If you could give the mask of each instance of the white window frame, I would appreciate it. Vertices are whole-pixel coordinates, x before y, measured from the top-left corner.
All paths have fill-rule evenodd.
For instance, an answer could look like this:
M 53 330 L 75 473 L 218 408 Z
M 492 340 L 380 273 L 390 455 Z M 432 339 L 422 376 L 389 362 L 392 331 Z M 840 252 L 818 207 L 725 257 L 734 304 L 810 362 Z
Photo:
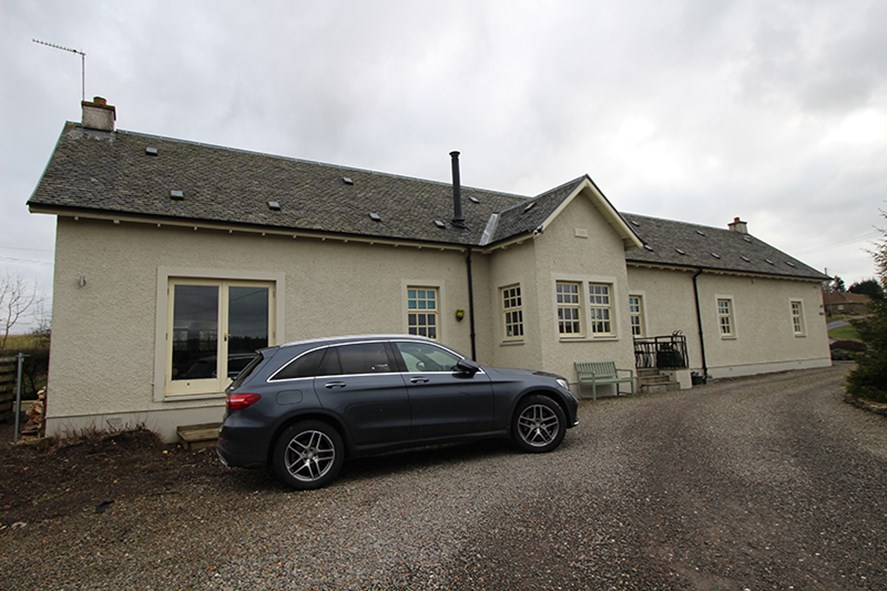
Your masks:
M 421 314 L 432 315 L 435 320 L 435 336 L 430 338 L 436 341 L 442 341 L 442 317 L 441 313 L 442 305 L 442 291 L 439 285 L 429 282 L 411 282 L 405 285 L 404 294 L 404 306 L 405 312 L 404 316 L 405 330 L 405 334 L 409 334 L 419 336 L 423 336 L 418 331 L 421 327 L 417 324 L 414 326 L 410 324 L 409 319 L 410 314 Z M 436 294 L 434 298 L 435 304 L 435 309 L 423 308 L 410 308 L 410 290 L 421 290 L 432 291 Z M 426 322 L 424 326 L 426 329 L 431 325 Z M 414 328 L 417 332 L 411 332 Z
M 646 328 L 644 304 L 644 294 L 633 293 L 628 296 L 629 315 L 630 321 L 629 325 L 632 337 L 646 337 Z M 636 306 L 631 301 L 636 298 L 637 300 Z M 636 334 L 635 330 L 636 326 L 638 330 Z M 638 310 L 634 310 L 635 306 Z
M 525 333 L 525 329 L 523 317 L 523 298 L 520 284 L 516 283 L 502 287 L 500 287 L 500 297 L 503 340 L 511 342 L 518 341 L 523 341 Z
M 612 337 L 616 335 L 615 324 L 615 307 L 613 297 L 615 291 L 611 283 L 590 281 L 587 285 L 590 333 L 594 337 Z M 598 328 L 606 326 L 606 330 L 598 330 Z
M 241 286 L 258 285 L 269 288 L 269 345 L 278 344 L 284 336 L 285 316 L 285 274 L 217 269 L 158 267 L 157 276 L 155 335 L 155 352 L 153 398 L 155 402 L 168 402 L 224 398 L 224 389 L 230 381 L 225 374 L 211 379 L 194 380 L 188 385 L 171 379 L 171 360 L 174 335 L 172 286 L 176 284 Z M 220 300 L 219 312 L 220 326 L 224 326 L 227 316 L 227 309 L 224 304 L 226 296 Z M 226 348 L 221 348 L 222 354 L 226 354 Z
M 581 281 L 562 279 L 555 280 L 555 307 L 556 311 L 557 333 L 561 339 L 581 338 L 585 336 L 583 312 L 584 307 L 583 298 L 583 285 L 585 282 Z M 559 301 L 562 296 L 572 296 L 572 291 L 562 293 L 557 288 L 562 285 L 576 287 L 576 301 Z M 575 317 L 568 320 L 562 320 L 560 316 L 560 310 L 568 310 L 575 311 Z M 578 323 L 578 331 L 574 332 L 561 330 L 568 324 Z
M 802 299 L 794 298 L 789 300 L 789 303 L 793 334 L 797 337 L 802 337 L 806 336 L 806 325 L 804 311 L 804 303 Z
M 734 300 L 732 296 L 722 295 L 716 296 L 716 313 L 718 322 L 719 334 L 722 339 L 734 339 L 737 335 L 736 318 Z M 727 304 L 725 312 L 721 306 L 722 301 Z

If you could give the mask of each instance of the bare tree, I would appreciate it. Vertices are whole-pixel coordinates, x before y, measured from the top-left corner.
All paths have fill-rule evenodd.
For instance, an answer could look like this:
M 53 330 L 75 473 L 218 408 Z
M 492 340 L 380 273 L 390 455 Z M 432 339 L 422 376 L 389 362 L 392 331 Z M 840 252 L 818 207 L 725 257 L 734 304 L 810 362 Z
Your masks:
M 13 275 L 7 272 L 4 276 L 0 277 L 0 350 L 5 349 L 7 340 L 12 330 L 16 324 L 30 318 L 38 309 L 42 308 L 44 298 L 35 284 L 29 285 L 20 274 Z

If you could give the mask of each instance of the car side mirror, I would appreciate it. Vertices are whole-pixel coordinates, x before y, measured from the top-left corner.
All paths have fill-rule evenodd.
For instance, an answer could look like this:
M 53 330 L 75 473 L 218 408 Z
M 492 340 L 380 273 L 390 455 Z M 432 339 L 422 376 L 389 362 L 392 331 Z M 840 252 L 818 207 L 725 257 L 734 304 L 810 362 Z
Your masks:
M 474 361 L 469 359 L 461 359 L 457 362 L 456 367 L 460 373 L 467 374 L 471 376 L 475 375 L 480 369 L 480 365 Z

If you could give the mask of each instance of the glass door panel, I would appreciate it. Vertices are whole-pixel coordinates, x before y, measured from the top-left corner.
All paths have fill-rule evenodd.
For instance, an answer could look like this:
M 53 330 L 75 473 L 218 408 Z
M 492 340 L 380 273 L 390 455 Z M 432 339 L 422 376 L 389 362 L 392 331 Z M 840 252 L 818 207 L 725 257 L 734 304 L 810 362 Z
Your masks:
M 219 290 L 217 286 L 175 284 L 173 298 L 172 367 L 171 380 L 193 380 L 217 377 L 219 301 Z
M 269 288 L 257 286 L 229 286 L 228 291 L 227 347 L 227 377 L 233 379 L 253 357 L 255 350 L 269 346 Z

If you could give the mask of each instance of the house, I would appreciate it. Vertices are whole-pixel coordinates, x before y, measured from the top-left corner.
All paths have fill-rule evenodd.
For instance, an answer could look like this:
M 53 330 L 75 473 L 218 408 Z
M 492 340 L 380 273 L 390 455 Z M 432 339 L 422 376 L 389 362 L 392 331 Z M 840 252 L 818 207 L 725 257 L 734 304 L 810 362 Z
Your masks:
M 607 360 L 624 369 L 643 365 L 652 357 L 639 346 L 652 343 L 657 360 L 660 341 L 686 348 L 684 387 L 689 387 L 689 372 L 723 377 L 830 365 L 820 286 L 828 277 L 755 237 L 737 217 L 725 230 L 619 212 L 587 175 L 532 197 L 460 186 L 458 152 L 450 155 L 454 182 L 449 184 L 116 130 L 116 109 L 98 99 L 83 103 L 83 123 L 66 123 L 45 171 L 28 204 L 32 212 L 58 216 L 47 425 L 48 434 L 142 424 L 173 440 L 176 426 L 220 421 L 224 406 L 223 389 L 257 347 L 333 334 L 404 333 L 427 335 L 492 366 L 542 368 L 576 381 L 574 361 Z
M 857 315 L 867 313 L 868 307 L 871 303 L 871 297 L 865 294 L 860 294 L 848 292 L 831 292 L 823 290 L 822 295 L 825 312 L 828 317 L 837 314 Z

